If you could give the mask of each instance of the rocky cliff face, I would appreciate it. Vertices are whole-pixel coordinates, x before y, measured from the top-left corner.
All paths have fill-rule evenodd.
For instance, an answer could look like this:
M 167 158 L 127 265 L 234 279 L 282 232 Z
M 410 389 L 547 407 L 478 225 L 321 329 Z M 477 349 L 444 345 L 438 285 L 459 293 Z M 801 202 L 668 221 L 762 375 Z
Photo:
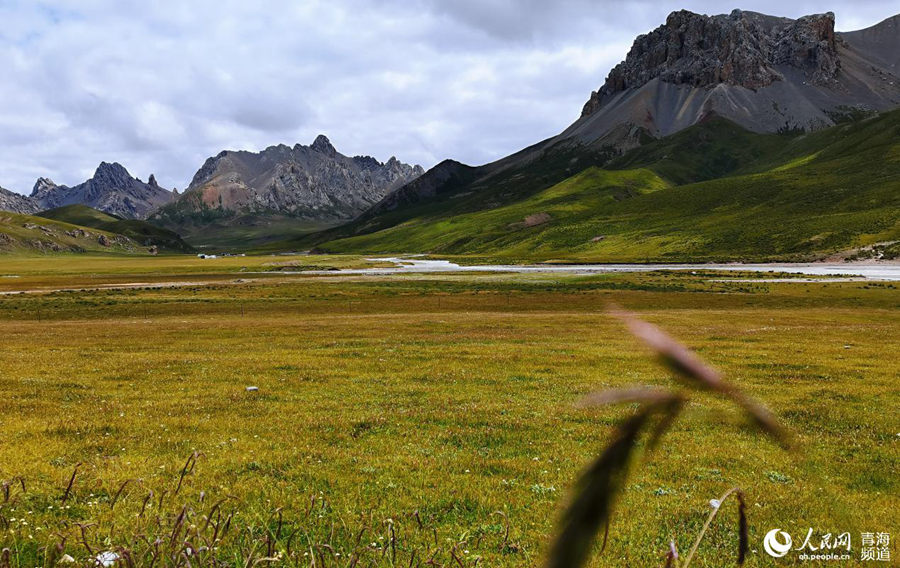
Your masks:
M 265 213 L 280 213 L 317 221 L 339 221 L 354 217 L 395 189 L 424 174 L 422 167 L 406 165 L 393 157 L 384 164 L 369 156 L 347 157 L 338 152 L 325 135 L 319 135 L 310 146 L 272 146 L 258 153 L 243 151 L 225 151 L 207 160 L 197 172 L 187 190 L 171 205 L 160 210 L 153 218 L 173 224 L 212 212 L 224 214 Z
M 41 209 L 36 201 L 28 197 L 5 189 L 0 186 L 0 210 L 5 211 L 9 211 L 21 214 L 32 214 L 37 212 Z
M 843 34 L 835 32 L 835 16 L 831 13 L 812 15 L 793 20 L 737 10 L 727 15 L 706 16 L 686 11 L 672 12 L 663 26 L 636 38 L 625 60 L 612 69 L 601 88 L 592 93 L 582 112 L 581 119 L 555 140 L 570 138 L 589 143 L 603 138 L 623 125 L 640 128 L 653 136 L 666 136 L 714 114 L 723 116 L 753 131 L 812 130 L 829 126 L 848 113 L 885 111 L 900 105 L 900 71 L 894 63 L 897 39 L 884 40 L 896 26 L 896 16 L 865 30 Z
M 142 219 L 147 217 L 152 211 L 174 199 L 174 194 L 158 185 L 153 174 L 147 184 L 131 176 L 121 164 L 102 162 L 93 177 L 83 183 L 73 187 L 58 185 L 46 178 L 38 179 L 32 191 L 31 198 L 38 203 L 42 210 L 75 204 L 82 204 L 127 219 Z
M 671 14 L 664 25 L 636 39 L 625 60 L 613 68 L 603 85 L 585 105 L 582 116 L 588 116 L 602 106 L 603 101 L 627 89 L 638 88 L 657 78 L 662 82 L 695 87 L 707 87 L 724 84 L 759 90 L 785 78 L 777 67 L 787 66 L 800 70 L 812 83 L 826 85 L 834 81 L 840 68 L 834 29 L 834 14 L 811 15 L 795 20 L 768 17 L 758 14 L 736 10 L 729 15 L 705 16 L 682 10 Z

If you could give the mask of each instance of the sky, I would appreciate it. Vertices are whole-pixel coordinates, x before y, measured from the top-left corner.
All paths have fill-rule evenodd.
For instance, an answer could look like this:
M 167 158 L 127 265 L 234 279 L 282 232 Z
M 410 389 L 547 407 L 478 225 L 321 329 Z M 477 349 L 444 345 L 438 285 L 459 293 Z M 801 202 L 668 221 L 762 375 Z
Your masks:
M 592 0 L 257 0 L 132 1 L 128 0 L 0 0 L 0 187 L 29 194 L 37 177 L 48 177 L 61 184 L 75 185 L 90 177 L 101 161 L 117 161 L 144 181 L 153 172 L 163 187 L 184 189 L 205 159 L 225 149 L 257 151 L 274 144 L 309 144 L 322 132 L 345 155 L 371 155 L 383 162 L 392 156 L 427 168 L 448 157 L 475 165 L 495 160 L 559 132 L 578 117 L 585 101 L 603 82 L 609 70 L 624 58 L 635 36 L 661 25 L 670 12 L 681 8 L 708 14 L 729 13 L 734 7 L 790 17 L 833 10 L 839 31 L 868 27 L 900 11 L 899 0 L 811 1 L 746 0 L 737 6 L 712 1 Z

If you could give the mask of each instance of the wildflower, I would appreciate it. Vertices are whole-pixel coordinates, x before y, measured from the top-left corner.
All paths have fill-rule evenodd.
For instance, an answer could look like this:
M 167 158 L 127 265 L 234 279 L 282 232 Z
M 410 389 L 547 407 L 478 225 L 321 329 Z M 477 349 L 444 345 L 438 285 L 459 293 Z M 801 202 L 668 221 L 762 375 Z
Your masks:
M 98 565 L 104 568 L 107 568 L 114 565 L 119 558 L 118 554 L 112 551 L 106 551 L 99 553 L 96 557 L 96 561 Z

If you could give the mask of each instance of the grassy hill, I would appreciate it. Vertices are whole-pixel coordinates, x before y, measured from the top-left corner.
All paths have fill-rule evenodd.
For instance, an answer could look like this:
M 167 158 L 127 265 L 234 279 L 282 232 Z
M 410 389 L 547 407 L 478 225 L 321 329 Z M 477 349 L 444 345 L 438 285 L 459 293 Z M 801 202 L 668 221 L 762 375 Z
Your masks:
M 129 238 L 113 232 L 50 219 L 42 217 L 18 214 L 0 210 L 0 253 L 52 253 L 69 252 L 76 253 L 95 252 L 132 253 L 145 251 L 140 245 Z
M 39 217 L 102 230 L 111 233 L 123 235 L 145 247 L 155 245 L 162 251 L 177 252 L 192 252 L 193 248 L 183 240 L 177 233 L 154 225 L 145 221 L 125 219 L 79 204 L 60 207 L 39 213 Z
M 530 164 L 497 183 L 481 181 L 481 190 L 473 186 L 457 188 L 451 195 L 388 213 L 380 219 L 364 219 L 305 241 L 329 252 L 471 254 L 514 259 L 605 261 L 763 260 L 767 259 L 806 260 L 857 247 L 876 247 L 880 255 L 897 256 L 900 237 L 900 110 L 811 134 L 753 134 L 719 118 L 643 146 L 601 167 L 591 166 L 560 182 L 535 190 L 529 171 L 547 167 L 543 163 Z M 522 190 L 517 193 L 510 179 L 523 179 Z

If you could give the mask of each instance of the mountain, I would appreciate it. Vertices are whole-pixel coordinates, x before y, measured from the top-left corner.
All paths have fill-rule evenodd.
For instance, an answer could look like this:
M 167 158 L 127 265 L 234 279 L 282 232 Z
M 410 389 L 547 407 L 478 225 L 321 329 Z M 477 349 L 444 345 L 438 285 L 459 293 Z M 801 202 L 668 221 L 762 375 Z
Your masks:
M 30 198 L 0 187 L 0 211 L 7 211 L 24 214 L 29 214 L 37 212 L 40 208 L 37 202 Z
M 838 253 L 851 258 L 899 258 L 900 248 L 900 109 L 808 134 L 786 133 L 753 133 L 726 119 L 714 118 L 626 153 L 603 168 L 592 166 L 546 188 L 485 207 L 479 206 L 479 196 L 456 192 L 454 197 L 425 201 L 285 245 L 294 248 L 314 246 L 327 253 L 430 253 L 444 255 L 467 254 L 510 261 L 553 260 L 608 262 L 761 261 L 765 260 L 812 261 Z
M 610 72 L 603 86 L 591 96 L 578 120 L 560 134 L 490 164 L 474 167 L 447 160 L 393 193 L 348 224 L 285 243 L 287 247 L 311 247 L 334 252 L 431 252 L 554 258 L 638 260 L 708 258 L 806 258 L 880 239 L 889 243 L 898 236 L 896 195 L 897 109 L 900 104 L 900 50 L 897 15 L 863 31 L 835 33 L 833 14 L 815 15 L 794 20 L 741 11 L 712 17 L 682 11 L 671 14 L 664 25 L 636 39 L 625 60 Z M 736 207 L 746 202 L 769 216 L 765 221 L 750 219 Z M 856 136 L 858 147 L 840 146 L 841 138 L 866 131 L 880 146 Z M 730 220 L 710 212 L 689 208 L 699 202 L 733 212 Z M 773 204 L 753 201 L 753 192 L 777 200 Z M 620 214 L 629 218 L 628 230 L 614 217 Z M 760 227 L 773 231 L 767 244 L 765 234 Z M 675 194 L 685 201 L 669 202 Z M 741 217 L 747 226 L 733 225 Z
M 152 173 L 147 183 L 131 176 L 123 166 L 117 163 L 102 162 L 96 170 L 92 178 L 79 185 L 72 187 L 58 185 L 46 178 L 38 178 L 30 197 L 37 202 L 41 210 L 51 209 L 67 205 L 80 204 L 127 219 L 144 219 L 149 213 L 174 199 L 174 193 L 159 186 Z
M 80 204 L 73 204 L 37 213 L 37 217 L 59 221 L 84 227 L 89 227 L 124 236 L 144 247 L 154 247 L 159 251 L 190 253 L 194 251 L 190 245 L 183 241 L 177 233 L 154 225 L 146 221 L 134 219 L 123 219 Z
M 605 137 L 619 125 L 637 126 L 655 137 L 670 135 L 712 115 L 724 117 L 754 132 L 814 130 L 831 126 L 852 114 L 889 110 L 900 105 L 900 34 L 897 15 L 867 29 L 843 34 L 834 32 L 835 18 L 833 13 L 806 16 L 795 20 L 736 10 L 729 15 L 705 16 L 682 10 L 671 14 L 664 25 L 636 39 L 625 60 L 612 69 L 601 88 L 585 104 L 580 119 L 557 138 L 592 142 Z
M 350 231 L 377 230 L 406 219 L 403 205 L 467 194 L 479 194 L 486 208 L 518 198 L 561 181 L 587 167 L 602 166 L 627 151 L 715 117 L 725 118 L 752 132 L 808 132 L 900 107 L 900 15 L 863 30 L 843 33 L 834 32 L 834 14 L 812 15 L 795 20 L 736 10 L 728 15 L 707 16 L 685 11 L 673 12 L 661 27 L 637 38 L 625 59 L 612 70 L 599 90 L 591 94 L 578 120 L 557 135 L 497 161 L 474 168 L 450 160 L 441 164 L 378 204 L 353 223 Z
M 35 216 L 19 214 L 8 211 L 0 211 L 0 254 L 19 253 L 93 253 L 146 254 L 147 250 L 127 237 L 107 231 L 62 222 Z
M 243 151 L 225 151 L 208 159 L 195 175 L 188 188 L 172 203 L 162 208 L 153 215 L 153 219 L 167 226 L 182 228 L 203 227 L 224 219 L 245 219 L 249 216 L 288 216 L 301 221 L 330 224 L 351 219 L 396 189 L 420 176 L 424 171 L 421 167 L 404 164 L 392 157 L 384 164 L 369 156 L 349 157 L 339 153 L 325 135 L 319 135 L 310 146 L 272 146 L 258 153 Z

